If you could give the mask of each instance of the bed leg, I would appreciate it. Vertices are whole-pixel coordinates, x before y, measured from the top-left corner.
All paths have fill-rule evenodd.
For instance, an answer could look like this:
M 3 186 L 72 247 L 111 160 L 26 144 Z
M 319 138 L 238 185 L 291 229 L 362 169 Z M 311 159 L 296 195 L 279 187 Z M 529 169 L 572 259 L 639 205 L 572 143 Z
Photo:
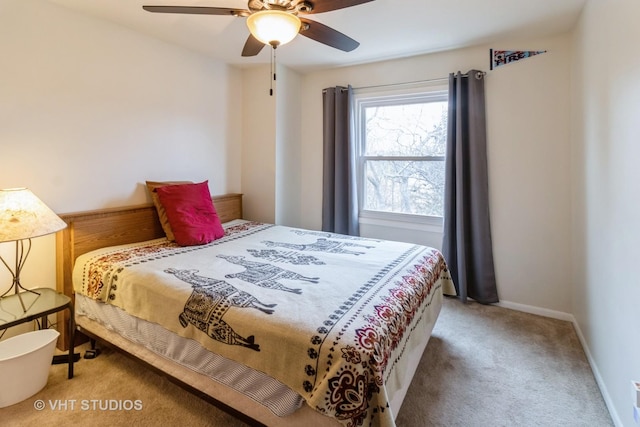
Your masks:
M 93 359 L 97 357 L 100 353 L 100 349 L 96 348 L 96 340 L 92 338 L 91 337 L 90 342 L 91 349 L 85 351 L 84 359 Z

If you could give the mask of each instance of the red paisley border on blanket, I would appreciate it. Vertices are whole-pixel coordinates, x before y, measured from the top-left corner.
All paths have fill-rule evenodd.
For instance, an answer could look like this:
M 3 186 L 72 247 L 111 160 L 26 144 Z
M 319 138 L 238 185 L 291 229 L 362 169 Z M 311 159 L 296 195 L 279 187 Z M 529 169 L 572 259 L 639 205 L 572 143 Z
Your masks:
M 362 316 L 367 324 L 356 330 L 356 341 L 341 348 L 341 357 L 348 361 L 330 381 L 326 399 L 327 408 L 340 420 L 345 421 L 348 427 L 362 426 L 366 419 L 373 417 L 375 413 L 384 411 L 388 406 L 388 402 L 371 407 L 371 399 L 380 392 L 380 388 L 383 384 L 383 374 L 389 363 L 390 355 L 400 344 L 407 329 L 412 323 L 420 307 L 430 294 L 441 275 L 449 270 L 440 252 L 435 251 L 424 256 L 413 268 L 411 274 L 405 275 L 388 290 L 388 294 L 380 296 L 381 304 L 374 304 L 370 313 Z
M 176 244 L 168 241 L 160 244 L 131 248 L 125 251 L 116 252 L 99 257 L 92 261 L 89 267 L 87 277 L 86 295 L 94 299 L 102 299 L 105 286 L 105 278 L 110 276 L 109 271 L 113 270 L 115 265 L 120 265 L 132 259 L 153 254 L 158 254 L 166 251 L 167 248 L 175 248 Z

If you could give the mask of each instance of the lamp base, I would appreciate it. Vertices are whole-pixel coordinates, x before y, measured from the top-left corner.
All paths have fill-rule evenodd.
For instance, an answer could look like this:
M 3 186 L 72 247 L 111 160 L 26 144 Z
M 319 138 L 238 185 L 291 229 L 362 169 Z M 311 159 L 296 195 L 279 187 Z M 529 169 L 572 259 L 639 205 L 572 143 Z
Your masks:
M 40 296 L 40 293 L 23 287 L 20 282 L 20 273 L 31 250 L 31 240 L 30 238 L 16 241 L 15 256 L 15 268 L 13 271 L 8 264 L 0 255 L 0 260 L 7 268 L 13 277 L 13 282 L 11 287 L 0 296 L 1 298 L 8 294 L 12 287 L 14 289 L 14 293 L 17 294 L 23 310 L 26 314 L 27 310 L 20 294 L 20 290 L 30 292 Z M 25 250 L 25 241 L 27 245 Z

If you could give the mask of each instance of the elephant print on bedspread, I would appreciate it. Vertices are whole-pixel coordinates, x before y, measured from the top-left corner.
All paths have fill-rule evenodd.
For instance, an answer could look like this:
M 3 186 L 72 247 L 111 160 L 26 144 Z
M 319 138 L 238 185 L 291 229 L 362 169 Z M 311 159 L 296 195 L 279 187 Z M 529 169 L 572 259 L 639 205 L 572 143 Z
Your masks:
M 272 249 L 248 249 L 247 252 L 249 252 L 253 257 L 269 261 L 276 262 L 286 263 L 294 265 L 325 265 L 325 262 L 311 255 L 298 254 L 295 250 L 287 251 L 280 251 Z
M 237 278 L 261 287 L 265 288 L 290 292 L 298 294 L 302 293 L 301 289 L 294 289 L 286 287 L 278 281 L 285 280 L 304 281 L 312 283 L 319 283 L 319 277 L 307 277 L 295 272 L 270 264 L 247 260 L 244 256 L 217 255 L 218 258 L 222 258 L 231 263 L 245 267 L 244 271 L 237 273 L 225 275 L 225 278 Z
M 263 241 L 263 243 L 269 247 L 278 247 L 292 249 L 300 251 L 306 251 L 342 254 L 361 255 L 366 253 L 363 252 L 345 249 L 347 247 L 353 247 L 367 249 L 373 248 L 375 246 L 368 246 L 354 243 L 333 241 L 325 238 L 318 238 L 315 243 L 303 244 L 297 244 L 285 242 Z
M 255 344 L 255 336 L 243 337 L 234 331 L 232 327 L 222 319 L 230 307 L 249 308 L 257 309 L 267 314 L 272 314 L 276 304 L 265 304 L 259 301 L 249 293 L 239 290 L 225 281 L 198 275 L 198 270 L 179 270 L 171 268 L 164 271 L 192 285 L 193 290 L 184 307 L 184 311 L 179 315 L 180 324 L 185 328 L 190 323 L 213 339 L 225 344 L 243 346 L 259 352 L 259 344 Z

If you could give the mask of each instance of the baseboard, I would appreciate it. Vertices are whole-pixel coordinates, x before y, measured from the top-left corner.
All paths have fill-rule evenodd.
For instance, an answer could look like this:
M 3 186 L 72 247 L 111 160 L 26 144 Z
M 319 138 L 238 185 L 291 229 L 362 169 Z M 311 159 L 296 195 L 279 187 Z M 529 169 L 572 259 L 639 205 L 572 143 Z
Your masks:
M 548 309 L 539 307 L 522 304 L 506 301 L 501 301 L 493 305 L 514 310 L 556 319 L 561 320 L 568 321 L 574 323 L 576 322 L 572 314 Z
M 506 301 L 502 301 L 493 305 L 501 307 L 542 316 L 571 322 L 572 323 L 590 366 L 599 389 L 602 395 L 613 422 L 616 427 L 624 427 L 617 412 L 600 373 L 596 363 L 591 354 L 585 338 L 576 319 L 572 314 L 533 306 Z
M 616 427 L 624 427 L 624 426 L 616 410 L 612 400 L 607 390 L 606 386 L 597 366 L 591 354 L 585 338 L 576 319 L 573 317 L 573 324 L 579 339 L 595 378 L 597 384 L 600 390 L 613 422 Z

